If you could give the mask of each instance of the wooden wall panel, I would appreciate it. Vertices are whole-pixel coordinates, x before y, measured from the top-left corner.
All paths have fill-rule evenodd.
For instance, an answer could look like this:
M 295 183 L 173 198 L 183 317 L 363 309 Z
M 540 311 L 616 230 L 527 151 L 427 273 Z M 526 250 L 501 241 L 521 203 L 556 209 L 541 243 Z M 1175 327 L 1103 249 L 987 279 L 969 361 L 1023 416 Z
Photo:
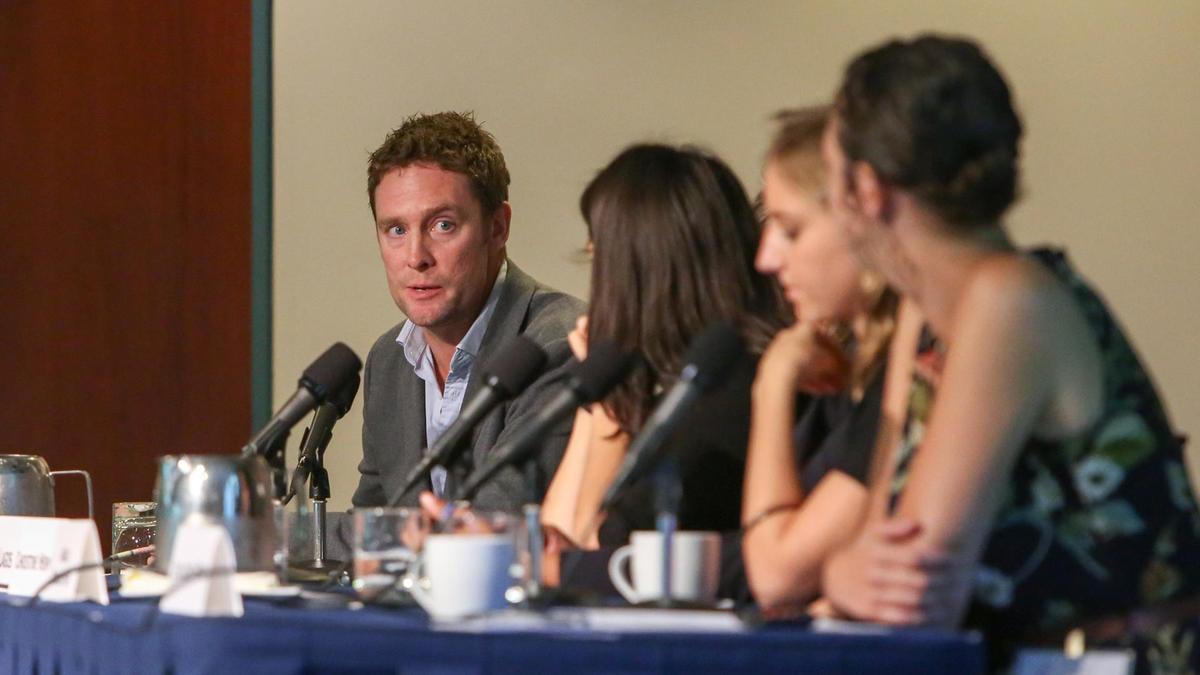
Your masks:
M 156 456 L 169 453 L 227 453 L 237 451 L 250 433 L 250 114 L 250 3 L 225 1 L 9 0 L 0 4 L 0 317 L 0 392 L 0 451 L 41 454 L 55 467 L 90 470 L 96 483 L 97 520 L 107 546 L 111 502 L 151 498 Z M 83 514 L 82 487 L 65 480 L 58 489 L 61 515 Z

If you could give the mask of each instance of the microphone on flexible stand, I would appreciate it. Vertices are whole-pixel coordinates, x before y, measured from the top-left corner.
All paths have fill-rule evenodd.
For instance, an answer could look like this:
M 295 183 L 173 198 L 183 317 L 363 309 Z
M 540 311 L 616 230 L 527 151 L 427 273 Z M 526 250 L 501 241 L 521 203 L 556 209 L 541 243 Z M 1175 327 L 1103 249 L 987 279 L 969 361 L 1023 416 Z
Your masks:
M 710 326 L 694 339 L 684 358 L 684 366 L 677 382 L 662 399 L 630 446 L 623 462 L 605 494 L 591 527 L 595 527 L 625 489 L 639 480 L 648 472 L 653 472 L 656 524 L 661 543 L 659 578 L 662 597 L 650 603 L 656 606 L 671 607 L 687 605 L 673 599 L 673 538 L 678 526 L 678 515 L 682 494 L 682 486 L 678 462 L 672 457 L 661 457 L 660 448 L 697 399 L 723 382 L 744 350 L 744 341 L 733 326 L 723 321 Z
M 402 497 L 423 481 L 434 466 L 450 467 L 464 447 L 463 442 L 478 423 L 501 403 L 510 399 L 531 385 L 541 373 L 548 359 L 546 352 L 528 337 L 519 334 L 482 365 L 483 384 L 476 394 L 465 403 L 458 417 L 427 450 L 422 459 L 407 475 L 397 497 Z
M 621 351 L 611 344 L 601 342 L 590 346 L 588 359 L 568 364 L 563 388 L 508 442 L 493 448 L 488 461 L 468 478 L 459 493 L 459 500 L 468 500 L 501 469 L 511 464 L 525 463 L 525 476 L 528 499 L 523 508 L 530 561 L 524 595 L 527 602 L 544 600 L 541 587 L 543 537 L 538 499 L 540 478 L 536 457 L 531 457 L 549 431 L 577 408 L 600 400 L 625 377 L 636 361 L 633 355 Z
M 300 458 L 292 477 L 291 486 L 281 502 L 286 505 L 296 491 L 311 475 L 309 495 L 312 501 L 312 522 L 313 558 L 296 564 L 301 569 L 320 571 L 341 567 L 343 562 L 325 558 L 326 504 L 330 496 L 329 477 L 323 463 L 323 456 L 331 439 L 334 424 L 349 411 L 360 385 L 360 378 L 357 372 L 345 387 L 319 406 L 301 441 Z
M 684 365 L 678 381 L 663 397 L 631 444 L 623 461 L 608 488 L 601 503 L 600 512 L 606 511 L 616 502 L 623 490 L 640 480 L 659 460 L 659 449 L 697 399 L 723 382 L 744 351 L 744 340 L 731 324 L 720 322 L 709 327 L 693 340 L 684 358 Z
M 475 470 L 459 490 L 458 500 L 468 500 L 499 471 L 509 465 L 526 461 L 549 431 L 577 408 L 600 400 L 625 377 L 635 362 L 634 356 L 606 343 L 602 342 L 589 347 L 589 354 L 586 360 L 568 365 L 563 388 L 533 416 L 533 418 L 506 443 L 493 448 L 483 466 Z
M 287 505 L 318 467 L 323 467 L 323 456 L 332 438 L 332 430 L 335 424 L 348 412 L 359 389 L 361 380 L 360 376 L 356 373 L 350 382 L 328 400 L 318 406 L 310 424 L 306 429 L 302 437 L 297 465 L 293 472 L 290 484 L 286 494 L 281 499 L 282 505 Z
M 286 441 L 292 427 L 316 407 L 328 400 L 331 395 L 345 388 L 352 379 L 357 377 L 362 365 L 356 354 L 345 344 L 338 342 L 331 346 L 303 372 L 296 391 L 264 426 L 247 443 L 242 450 L 243 455 L 260 455 L 265 458 L 273 473 L 275 497 L 280 499 L 286 492 L 284 457 Z

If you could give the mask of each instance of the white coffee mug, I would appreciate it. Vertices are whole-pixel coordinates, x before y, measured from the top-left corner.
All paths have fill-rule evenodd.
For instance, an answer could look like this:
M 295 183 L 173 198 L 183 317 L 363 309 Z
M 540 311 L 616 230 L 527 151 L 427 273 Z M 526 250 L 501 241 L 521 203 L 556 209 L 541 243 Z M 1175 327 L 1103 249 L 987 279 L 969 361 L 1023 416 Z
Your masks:
M 720 536 L 717 532 L 681 531 L 673 536 L 671 599 L 705 602 L 715 601 L 719 578 L 720 558 Z M 631 543 L 618 549 L 610 559 L 608 569 L 611 580 L 623 597 L 631 603 L 660 599 L 663 595 L 661 582 L 662 566 L 661 560 L 662 546 L 660 533 L 654 531 L 636 531 L 631 534 Z M 632 583 L 622 570 L 625 560 L 632 558 Z
M 507 606 L 505 594 L 513 584 L 511 569 L 515 559 L 513 537 L 511 533 L 497 534 L 443 534 L 431 535 L 425 540 L 419 563 L 420 575 L 409 587 L 413 597 L 435 620 L 443 621 L 459 619 L 491 610 L 501 609 Z

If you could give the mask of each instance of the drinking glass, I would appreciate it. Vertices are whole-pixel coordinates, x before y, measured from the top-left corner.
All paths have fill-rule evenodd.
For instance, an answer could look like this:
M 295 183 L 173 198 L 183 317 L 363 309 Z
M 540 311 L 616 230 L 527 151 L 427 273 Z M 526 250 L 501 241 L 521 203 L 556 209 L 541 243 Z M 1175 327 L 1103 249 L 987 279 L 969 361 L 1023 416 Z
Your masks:
M 116 502 L 112 508 L 112 554 L 116 554 L 136 550 L 140 551 L 136 554 L 118 561 L 122 565 L 132 567 L 146 566 L 150 564 L 150 559 L 153 555 L 153 549 L 145 550 L 154 544 L 156 525 L 156 502 Z
M 380 602 L 410 602 L 407 592 L 402 588 L 402 581 L 414 563 L 430 531 L 430 521 L 418 508 L 390 507 L 355 509 L 353 513 L 353 557 L 354 579 L 352 585 L 361 600 Z

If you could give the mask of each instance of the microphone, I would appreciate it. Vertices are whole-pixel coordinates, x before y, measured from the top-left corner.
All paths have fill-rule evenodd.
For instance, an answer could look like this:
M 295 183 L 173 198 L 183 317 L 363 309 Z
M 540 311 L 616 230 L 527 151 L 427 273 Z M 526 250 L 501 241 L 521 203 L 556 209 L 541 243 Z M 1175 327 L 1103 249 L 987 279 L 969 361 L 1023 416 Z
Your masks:
M 349 383 L 327 401 L 319 405 L 312 421 L 302 437 L 298 463 L 293 472 L 288 490 L 282 499 L 282 504 L 286 505 L 305 482 L 314 468 L 321 465 L 324 453 L 332 437 L 332 430 L 337 421 L 345 415 L 351 407 L 360 385 L 361 379 L 356 372 Z
M 724 380 L 744 350 L 743 339 L 730 323 L 719 322 L 705 329 L 690 345 L 684 359 L 685 364 L 678 381 L 661 400 L 636 438 L 632 441 L 624 459 L 602 500 L 600 511 L 605 511 L 611 507 L 625 488 L 640 479 L 656 462 L 658 450 L 686 412 L 700 395 L 711 390 Z
M 244 455 L 262 454 L 271 455 L 280 441 L 285 439 L 291 428 L 303 417 L 332 396 L 346 388 L 351 381 L 357 378 L 362 365 L 356 354 L 345 343 L 337 342 L 316 359 L 302 374 L 296 391 L 259 432 L 254 435 L 242 449 Z
M 523 461 L 538 445 L 550 429 L 578 407 L 600 400 L 625 377 L 635 362 L 634 355 L 621 351 L 612 344 L 601 342 L 590 346 L 588 358 L 581 362 L 575 362 L 568 366 L 564 388 L 553 398 L 506 444 L 493 448 L 488 461 L 468 478 L 459 492 L 459 499 L 471 499 L 477 490 L 505 466 Z
M 350 409 L 360 387 L 361 379 L 358 373 L 354 373 L 349 382 L 326 401 L 318 406 L 317 411 L 301 442 L 300 457 L 319 461 L 332 437 L 332 428 Z
M 491 357 L 482 367 L 483 386 L 464 406 L 457 418 L 427 450 L 423 458 L 408 474 L 398 495 L 403 496 L 427 476 L 431 468 L 438 465 L 445 466 L 453 462 L 469 432 L 488 414 L 501 403 L 511 398 L 525 389 L 540 375 L 548 359 L 544 350 L 529 338 L 519 334 Z

